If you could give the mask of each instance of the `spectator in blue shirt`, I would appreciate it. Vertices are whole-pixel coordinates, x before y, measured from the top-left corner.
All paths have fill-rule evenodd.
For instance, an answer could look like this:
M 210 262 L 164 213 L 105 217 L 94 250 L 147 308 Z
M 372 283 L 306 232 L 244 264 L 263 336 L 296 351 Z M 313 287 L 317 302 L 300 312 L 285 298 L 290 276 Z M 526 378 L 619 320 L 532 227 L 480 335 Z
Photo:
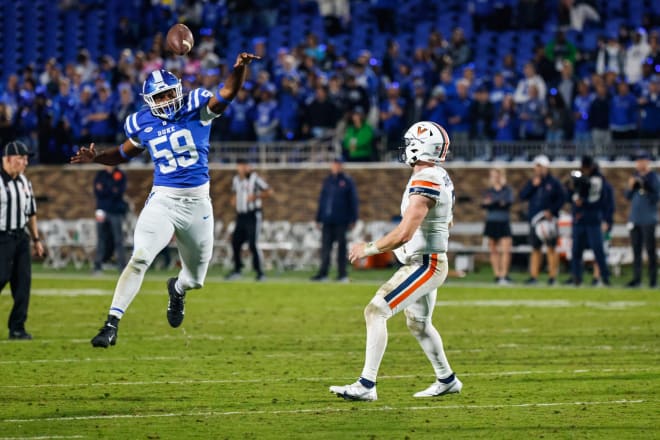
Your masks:
M 444 127 L 447 126 L 448 120 L 447 122 L 448 106 L 445 91 L 443 86 L 436 86 L 432 91 L 424 113 L 423 119 L 435 122 Z
M 97 90 L 98 96 L 92 100 L 92 112 L 88 115 L 89 129 L 89 133 L 97 142 L 114 142 L 115 138 L 114 134 L 113 105 L 110 93 L 109 86 L 103 84 Z
M 396 149 L 400 142 L 401 134 L 404 128 L 404 115 L 405 103 L 404 99 L 400 97 L 400 92 L 398 83 L 391 83 L 387 88 L 387 99 L 381 104 L 380 111 L 380 118 L 383 131 L 387 138 L 388 149 Z
M 648 84 L 648 88 L 638 102 L 641 110 L 640 113 L 641 118 L 640 125 L 640 137 L 644 139 L 657 139 L 660 135 L 660 77 L 657 77 Z
M 244 85 L 240 90 L 230 106 L 227 107 L 224 114 L 228 121 L 228 136 L 230 140 L 237 141 L 248 141 L 254 139 L 252 123 L 253 114 L 255 109 L 255 104 L 253 99 L 249 95 Z
M 92 141 L 93 139 L 90 133 L 89 129 L 91 121 L 88 117 L 94 113 L 94 109 L 92 104 L 93 94 L 93 89 L 88 84 L 80 90 L 80 96 L 77 107 L 78 109 L 78 123 L 75 124 L 74 132 L 79 133 L 79 137 L 78 142 L 84 144 Z
M 358 218 L 358 199 L 356 187 L 352 178 L 344 173 L 341 158 L 336 158 L 331 165 L 331 174 L 324 179 L 319 199 L 316 221 L 322 228 L 321 265 L 318 272 L 311 280 L 316 281 L 323 281 L 327 279 L 330 263 L 330 259 L 333 243 L 337 241 L 337 259 L 338 271 L 337 280 L 341 282 L 347 282 L 347 243 L 346 236 L 349 230 L 353 228 Z
M 546 111 L 546 107 L 544 101 L 539 98 L 538 90 L 535 85 L 529 85 L 528 92 L 528 100 L 520 104 L 518 117 L 520 121 L 520 138 L 526 140 L 543 140 L 545 136 L 544 116 Z
M 637 127 L 638 109 L 636 97 L 630 93 L 628 84 L 622 80 L 617 87 L 617 94 L 612 98 L 610 110 L 610 128 L 614 139 L 634 139 L 637 135 Z
M 457 95 L 456 86 L 452 74 L 451 68 L 444 68 L 440 74 L 440 82 L 435 87 L 442 86 L 445 92 L 447 99 L 452 99 Z
M 629 179 L 627 189 L 625 193 L 626 198 L 631 201 L 630 213 L 628 219 L 632 227 L 630 233 L 634 259 L 633 264 L 634 273 L 633 278 L 626 286 L 631 287 L 637 287 L 641 285 L 642 273 L 642 248 L 646 249 L 649 265 L 649 287 L 656 287 L 657 273 L 657 261 L 655 232 L 658 221 L 658 203 L 660 196 L 660 183 L 656 173 L 651 169 L 650 162 L 651 156 L 645 152 L 640 152 L 636 157 L 635 172 Z
M 282 139 L 290 141 L 298 138 L 300 128 L 299 124 L 300 118 L 300 106 L 301 104 L 299 80 L 295 77 L 285 77 L 282 81 L 282 89 L 278 101 L 278 118 L 280 122 L 280 128 L 282 135 Z
M 590 92 L 588 83 L 585 81 L 579 81 L 577 89 L 577 94 L 573 101 L 573 117 L 575 122 L 574 129 L 574 140 L 576 141 L 580 153 L 591 143 L 591 133 L 589 123 L 589 110 L 594 98 Z
M 519 122 L 512 95 L 509 94 L 505 96 L 493 122 L 493 127 L 495 131 L 495 139 L 499 141 L 513 141 L 517 139 L 519 128 Z
M 498 112 L 503 100 L 506 95 L 511 95 L 514 93 L 514 89 L 510 86 L 506 84 L 503 74 L 499 72 L 494 75 L 493 79 L 493 83 L 490 92 L 489 100 L 494 106 L 496 112 Z
M 277 115 L 278 104 L 274 98 L 275 90 L 275 86 L 271 84 L 267 84 L 263 89 L 261 93 L 261 102 L 256 106 L 255 115 L 254 126 L 258 142 L 268 142 L 276 140 L 278 127 L 280 122 Z
M 541 266 L 542 258 L 541 249 L 545 243 L 547 250 L 548 269 L 549 275 L 548 284 L 552 285 L 555 283 L 559 265 L 559 256 L 555 249 L 558 241 L 557 222 L 559 211 L 566 199 L 564 190 L 559 180 L 552 175 L 549 170 L 550 162 L 547 156 L 541 155 L 534 158 L 534 174 L 520 192 L 519 199 L 528 202 L 528 219 L 530 223 L 530 243 L 533 248 L 530 259 L 530 277 L 525 284 L 536 284 Z
M 470 117 L 470 109 L 472 102 L 468 95 L 468 90 L 469 84 L 464 80 L 458 80 L 456 86 L 457 94 L 455 98 L 449 100 L 448 111 L 448 123 L 449 131 L 452 135 L 452 141 L 457 144 L 463 144 L 468 142 L 471 122 Z

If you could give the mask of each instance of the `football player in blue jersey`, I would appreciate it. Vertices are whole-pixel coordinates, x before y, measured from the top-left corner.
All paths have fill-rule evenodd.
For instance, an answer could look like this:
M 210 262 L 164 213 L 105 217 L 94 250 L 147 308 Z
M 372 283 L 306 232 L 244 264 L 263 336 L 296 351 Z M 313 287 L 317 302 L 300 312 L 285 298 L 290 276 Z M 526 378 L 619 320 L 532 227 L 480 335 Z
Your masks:
M 119 321 L 140 289 L 146 271 L 155 257 L 169 242 L 174 233 L 176 237 L 181 263 L 181 270 L 176 278 L 169 279 L 167 283 L 169 298 L 167 318 L 171 327 L 178 327 L 183 322 L 186 291 L 203 287 L 213 248 L 214 219 L 209 193 L 209 176 L 208 165 L 209 137 L 212 120 L 221 115 L 244 84 L 249 63 L 258 57 L 249 53 L 241 53 L 237 58 L 232 72 L 222 87 L 214 92 L 200 88 L 192 90 L 184 97 L 180 80 L 167 70 L 155 70 L 144 80 L 142 96 L 147 105 L 127 117 L 124 126 L 127 140 L 121 145 L 100 151 L 96 150 L 93 143 L 88 148 L 83 146 L 71 160 L 72 163 L 95 163 L 113 165 L 126 162 L 148 150 L 154 163 L 154 177 L 153 188 L 139 217 L 134 232 L 134 251 L 118 281 L 107 320 L 98 334 L 90 341 L 94 347 L 107 347 L 116 343 Z

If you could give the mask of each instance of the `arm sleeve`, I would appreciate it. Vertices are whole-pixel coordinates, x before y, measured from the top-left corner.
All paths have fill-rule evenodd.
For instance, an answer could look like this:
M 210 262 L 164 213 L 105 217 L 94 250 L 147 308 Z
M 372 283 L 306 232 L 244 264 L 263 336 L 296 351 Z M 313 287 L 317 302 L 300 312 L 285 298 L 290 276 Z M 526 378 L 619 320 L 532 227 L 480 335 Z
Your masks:
M 139 133 L 141 129 L 138 122 L 138 112 L 128 115 L 124 123 L 124 131 L 127 138 L 137 147 L 141 147 L 141 142 L 139 138 Z
M 214 113 L 210 108 L 208 104 L 213 94 L 211 91 L 202 88 L 198 88 L 189 93 L 188 102 L 188 107 L 192 110 L 199 109 L 200 115 L 200 120 L 203 125 L 208 125 L 216 118 L 220 116 L 220 114 Z
M 421 195 L 429 198 L 436 202 L 440 200 L 443 185 L 437 175 L 424 170 L 416 174 L 415 180 L 413 180 L 410 184 L 408 192 L 408 196 L 415 194 Z

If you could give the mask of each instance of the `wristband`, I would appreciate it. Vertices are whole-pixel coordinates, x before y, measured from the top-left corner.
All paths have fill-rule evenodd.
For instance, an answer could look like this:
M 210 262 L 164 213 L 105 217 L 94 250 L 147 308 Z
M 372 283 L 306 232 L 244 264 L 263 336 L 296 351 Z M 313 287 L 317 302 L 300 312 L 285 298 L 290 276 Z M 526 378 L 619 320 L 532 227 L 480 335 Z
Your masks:
M 380 249 L 375 245 L 375 242 L 370 242 L 368 243 L 367 243 L 364 249 L 364 255 L 366 256 L 370 256 L 375 255 L 381 253 Z
M 221 103 L 224 104 L 229 105 L 233 101 L 229 100 L 228 100 L 221 96 L 220 91 L 222 89 L 218 88 L 215 95 L 217 100 Z
M 35 237 L 37 238 L 33 238 L 33 242 L 36 243 L 41 241 L 41 238 L 39 237 Z
M 131 158 L 125 153 L 123 148 L 123 144 L 121 144 L 118 149 L 119 151 L 120 156 L 126 160 L 130 160 Z

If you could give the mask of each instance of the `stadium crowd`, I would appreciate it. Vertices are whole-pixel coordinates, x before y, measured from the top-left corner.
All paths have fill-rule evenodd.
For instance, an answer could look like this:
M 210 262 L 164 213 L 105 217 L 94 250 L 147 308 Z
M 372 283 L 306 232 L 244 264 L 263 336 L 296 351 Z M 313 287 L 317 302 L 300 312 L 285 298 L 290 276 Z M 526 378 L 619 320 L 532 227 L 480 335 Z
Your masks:
M 296 47 L 282 47 L 275 53 L 268 53 L 266 38 L 256 37 L 248 48 L 263 58 L 251 66 L 250 79 L 211 134 L 214 141 L 269 141 L 335 137 L 342 145 L 346 160 L 365 161 L 378 159 L 377 141 L 391 150 L 399 146 L 402 131 L 415 120 L 430 119 L 446 127 L 455 143 L 492 140 L 503 142 L 519 140 L 557 142 L 571 140 L 585 147 L 591 143 L 606 144 L 613 139 L 654 138 L 660 134 L 660 37 L 651 25 L 637 28 L 622 26 L 617 34 L 603 35 L 594 53 L 579 53 L 566 30 L 584 26 L 572 9 L 564 25 L 535 48 L 534 57 L 520 70 L 513 54 L 508 54 L 491 72 L 478 75 L 472 61 L 472 49 L 460 26 L 446 34 L 436 29 L 410 53 L 402 53 L 395 39 L 390 40 L 385 53 L 373 53 L 367 48 L 357 53 L 339 53 L 334 46 L 310 32 Z M 42 66 L 28 65 L 8 75 L 0 88 L 0 144 L 18 137 L 38 153 L 40 163 L 65 163 L 77 146 L 90 142 L 115 143 L 123 138 L 123 119 L 143 104 L 139 94 L 146 74 L 161 67 L 182 78 L 184 91 L 199 87 L 214 88 L 226 74 L 234 55 L 223 53 L 229 12 L 235 15 L 231 25 L 255 30 L 277 21 L 277 2 L 253 0 L 257 9 L 240 9 L 249 2 L 183 2 L 178 9 L 169 2 L 147 2 L 145 13 L 152 24 L 141 29 L 126 18 L 120 20 L 115 32 L 116 46 L 123 48 L 116 59 L 106 54 L 94 60 L 86 49 L 80 50 L 75 61 L 64 64 L 52 58 Z M 178 57 L 166 52 L 164 35 L 169 26 L 180 20 L 195 30 L 197 44 L 188 57 Z M 468 2 L 476 27 L 494 26 L 491 16 L 480 10 L 478 2 Z M 375 10 L 384 33 L 392 30 L 389 2 L 374 2 L 383 8 Z M 341 33 L 346 20 L 330 20 L 325 34 Z M 315 13 L 327 14 L 322 1 Z

